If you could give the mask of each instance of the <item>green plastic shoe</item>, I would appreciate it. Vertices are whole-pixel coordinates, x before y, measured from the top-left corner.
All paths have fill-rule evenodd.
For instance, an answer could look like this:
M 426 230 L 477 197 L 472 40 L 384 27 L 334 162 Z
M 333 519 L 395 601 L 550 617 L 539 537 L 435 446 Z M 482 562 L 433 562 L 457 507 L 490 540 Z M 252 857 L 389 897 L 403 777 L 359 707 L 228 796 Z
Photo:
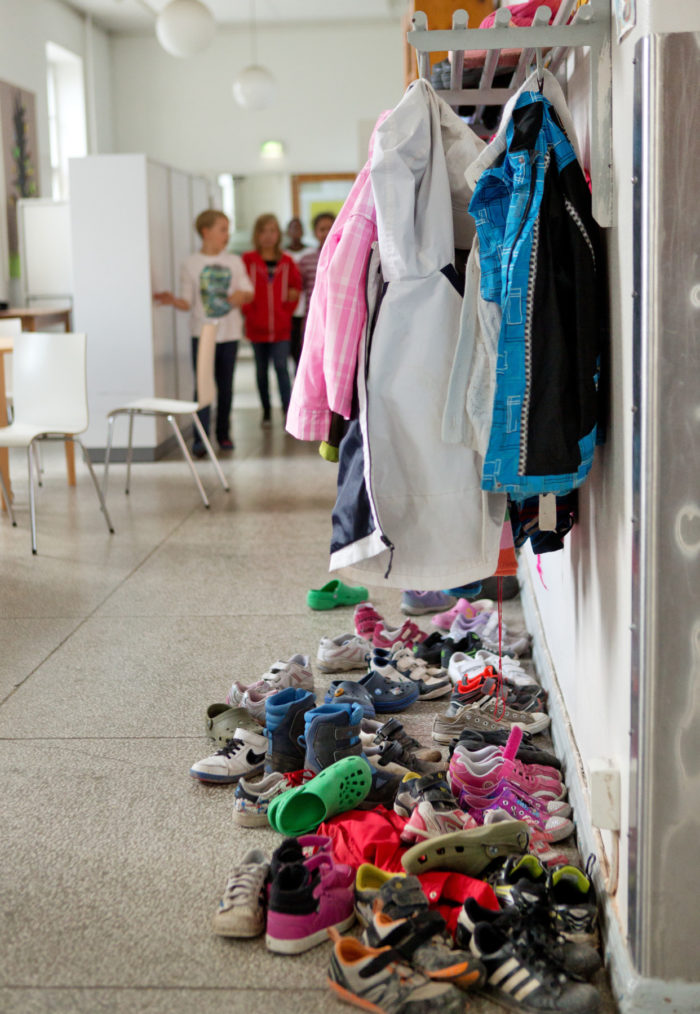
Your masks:
M 316 590 L 308 590 L 307 595 L 307 605 L 314 610 L 328 610 L 340 606 L 353 606 L 368 600 L 369 594 L 367 588 L 361 586 L 351 587 L 344 584 L 339 580 L 335 579 L 326 584 L 323 588 Z
M 443 869 L 463 873 L 473 877 L 479 877 L 483 870 L 496 858 L 504 858 L 512 854 L 526 852 L 529 841 L 529 832 L 527 823 L 515 820 L 501 822 L 458 831 L 435 837 L 419 843 L 406 851 L 400 859 L 407 874 L 418 874 L 437 869 Z
M 372 769 L 363 757 L 354 755 L 339 760 L 323 770 L 307 783 L 290 789 L 273 798 L 268 806 L 268 821 L 273 829 L 288 837 L 314 832 L 323 821 L 337 814 L 352 809 L 368 795 L 372 785 Z

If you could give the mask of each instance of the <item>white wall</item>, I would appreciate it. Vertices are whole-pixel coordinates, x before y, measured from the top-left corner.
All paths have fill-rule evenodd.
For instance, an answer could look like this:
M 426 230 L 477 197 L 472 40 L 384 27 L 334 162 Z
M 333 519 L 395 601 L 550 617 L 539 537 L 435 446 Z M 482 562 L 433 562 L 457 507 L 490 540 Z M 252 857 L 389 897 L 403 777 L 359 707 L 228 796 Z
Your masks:
M 348 23 L 260 28 L 258 32 L 258 61 L 272 70 L 279 84 L 277 101 L 269 109 L 257 112 L 244 111 L 234 103 L 231 87 L 233 79 L 251 60 L 249 31 L 222 28 L 207 51 L 186 61 L 165 54 L 153 35 L 115 37 L 112 47 L 114 81 L 116 141 L 119 152 L 142 151 L 169 164 L 214 176 L 223 171 L 245 176 L 266 169 L 259 157 L 260 144 L 269 138 L 283 141 L 288 151 L 283 163 L 268 167 L 271 172 L 353 171 L 358 169 L 357 121 L 375 119 L 382 110 L 395 105 L 403 92 L 401 27 L 398 19 L 392 22 Z
M 46 42 L 51 41 L 85 59 L 86 51 L 85 21 L 78 13 L 57 0 L 0 0 L 0 79 L 35 93 L 38 139 L 39 196 L 51 196 L 50 158 L 47 103 Z M 99 140 L 111 150 L 111 93 L 108 39 L 104 32 L 94 28 L 95 58 L 95 97 L 97 119 L 100 125 Z M 8 281 L 7 233 L 4 200 L 0 204 L 0 298 L 7 298 Z M 0 163 L 0 185 L 4 194 L 4 182 Z
M 669 3 L 665 0 L 637 0 L 637 28 L 619 44 L 613 38 L 613 152 L 615 187 L 615 222 L 608 234 L 612 338 L 610 381 L 611 413 L 607 443 L 597 449 L 593 470 L 580 496 L 580 521 L 568 538 L 565 551 L 540 557 L 545 589 L 536 570 L 536 559 L 528 552 L 528 561 L 549 647 L 584 765 L 596 757 L 609 758 L 619 766 L 622 777 L 622 832 L 620 836 L 620 880 L 616 901 L 623 936 L 627 926 L 629 795 L 629 762 L 631 642 L 630 637 L 632 573 L 631 557 L 632 513 L 631 477 L 632 473 L 633 262 L 633 190 L 632 179 L 634 45 L 646 32 L 688 31 L 700 29 L 700 0 Z

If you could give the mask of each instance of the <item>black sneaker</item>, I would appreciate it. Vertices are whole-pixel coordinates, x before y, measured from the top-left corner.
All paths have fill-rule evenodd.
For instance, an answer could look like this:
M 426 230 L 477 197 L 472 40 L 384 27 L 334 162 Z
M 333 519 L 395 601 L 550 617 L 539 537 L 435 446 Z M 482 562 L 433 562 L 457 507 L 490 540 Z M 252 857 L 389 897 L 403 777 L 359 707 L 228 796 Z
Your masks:
M 440 657 L 440 665 L 444 668 L 448 668 L 450 660 L 453 654 L 460 652 L 472 656 L 483 647 L 481 639 L 478 635 L 471 632 L 456 641 L 449 636 L 444 639 Z
M 417 658 L 422 659 L 430 665 L 441 666 L 441 654 L 447 637 L 436 631 L 428 636 L 424 641 L 419 644 L 414 646 L 414 652 Z
M 593 947 L 598 946 L 597 913 L 597 900 L 593 883 L 588 875 L 574 865 L 561 865 L 549 870 L 547 886 L 551 915 L 555 929 L 567 940 L 579 943 L 586 943 Z
M 486 967 L 487 980 L 480 991 L 503 1005 L 534 1014 L 595 1014 L 599 1007 L 600 996 L 597 990 L 588 983 L 572 982 L 550 958 L 532 933 L 524 932 L 510 936 L 495 922 L 477 922 L 471 935 L 470 948 Z
M 522 893 L 511 907 L 498 912 L 483 908 L 474 897 L 467 898 L 458 919 L 456 938 L 458 947 L 469 948 L 476 926 L 487 924 L 497 929 L 507 937 L 515 939 L 527 933 L 533 951 L 539 956 L 546 957 L 556 970 L 562 972 L 570 978 L 585 983 L 600 969 L 603 963 L 597 950 L 587 944 L 575 944 L 557 935 L 552 927 L 547 906 L 547 887 L 522 880 Z
M 394 802 L 394 810 L 398 815 L 408 819 L 419 802 L 428 801 L 438 809 L 447 809 L 451 811 L 459 809 L 459 805 L 446 780 L 444 773 L 435 773 L 416 778 L 407 776 L 399 785 Z
M 520 587 L 517 577 L 513 576 L 501 577 L 501 593 L 503 601 L 512 599 L 518 596 L 520 591 Z M 490 577 L 482 582 L 480 591 L 474 595 L 474 599 L 483 598 L 491 599 L 496 601 L 498 597 L 498 579 L 494 577 Z M 469 595 L 465 596 L 470 599 Z
M 449 746 L 449 755 L 451 756 L 457 742 L 461 742 L 470 750 L 477 750 L 488 745 L 494 745 L 505 746 L 509 735 L 509 730 L 486 731 L 482 732 L 468 729 L 461 732 L 459 738 L 452 741 Z M 516 754 L 516 759 L 525 764 L 535 764 L 552 767 L 561 771 L 562 764 L 556 756 L 548 751 L 529 745 L 524 741 L 530 739 L 529 734 L 524 733 L 523 739 Z

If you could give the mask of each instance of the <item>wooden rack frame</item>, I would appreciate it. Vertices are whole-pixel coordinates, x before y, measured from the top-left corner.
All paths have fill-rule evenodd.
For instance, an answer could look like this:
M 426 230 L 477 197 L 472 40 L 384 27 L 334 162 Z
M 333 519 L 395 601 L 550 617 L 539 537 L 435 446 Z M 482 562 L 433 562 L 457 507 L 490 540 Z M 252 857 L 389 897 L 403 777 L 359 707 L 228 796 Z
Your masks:
M 479 118 L 485 105 L 504 105 L 525 80 L 528 67 L 543 48 L 550 49 L 543 63 L 554 75 L 560 70 L 571 48 L 589 47 L 591 52 L 590 67 L 591 117 L 590 150 L 593 214 L 599 225 L 606 227 L 612 224 L 613 199 L 612 134 L 611 14 L 609 0 L 591 0 L 579 8 L 571 22 L 567 23 L 577 0 L 563 0 L 550 26 L 551 11 L 544 4 L 536 10 L 531 27 L 512 26 L 510 10 L 504 7 L 496 12 L 494 28 L 468 29 L 468 13 L 461 9 L 454 12 L 452 30 L 429 31 L 426 14 L 418 10 L 412 19 L 413 29 L 407 33 L 407 42 L 417 50 L 419 77 L 430 78 L 429 52 L 448 50 L 451 62 L 451 88 L 437 91 L 451 106 L 476 105 L 475 119 Z M 523 48 L 508 88 L 492 88 L 500 51 L 506 48 Z M 465 51 L 484 51 L 486 56 L 478 88 L 465 90 L 461 86 Z

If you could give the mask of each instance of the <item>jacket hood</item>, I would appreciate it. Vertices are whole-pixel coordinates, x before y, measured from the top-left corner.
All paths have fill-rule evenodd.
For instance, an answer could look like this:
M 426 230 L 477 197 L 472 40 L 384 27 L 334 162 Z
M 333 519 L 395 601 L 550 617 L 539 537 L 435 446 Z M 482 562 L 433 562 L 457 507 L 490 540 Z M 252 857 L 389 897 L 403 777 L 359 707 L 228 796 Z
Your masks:
M 470 248 L 475 226 L 467 210 L 472 193 L 465 176 L 465 169 L 479 154 L 485 145 L 435 92 L 427 80 L 421 79 L 410 85 L 397 107 L 376 127 L 371 162 L 371 175 L 384 277 L 387 281 L 410 277 L 423 277 L 453 262 L 455 246 L 464 249 Z

